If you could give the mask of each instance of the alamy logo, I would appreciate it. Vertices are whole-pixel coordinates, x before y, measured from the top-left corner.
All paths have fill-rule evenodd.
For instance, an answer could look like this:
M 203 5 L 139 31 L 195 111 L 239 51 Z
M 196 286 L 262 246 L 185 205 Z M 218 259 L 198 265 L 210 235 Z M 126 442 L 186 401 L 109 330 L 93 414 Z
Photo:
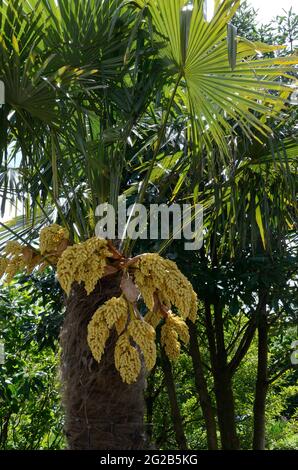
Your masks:
M 95 216 L 100 218 L 96 225 L 95 232 L 96 236 L 113 240 L 116 238 L 123 241 L 126 237 L 135 240 L 139 239 L 146 240 L 169 240 L 170 238 L 187 240 L 184 245 L 186 250 L 198 250 L 202 247 L 203 239 L 203 207 L 199 204 L 194 205 L 186 204 L 181 205 L 175 204 L 168 206 L 165 204 L 150 204 L 149 209 L 141 204 L 133 204 L 127 208 L 126 198 L 120 197 L 118 201 L 118 206 L 116 212 L 113 206 L 107 203 L 99 205 L 96 209 Z
M 5 86 L 3 82 L 3 81 L 0 80 L 0 106 L 4 104 L 5 104 Z

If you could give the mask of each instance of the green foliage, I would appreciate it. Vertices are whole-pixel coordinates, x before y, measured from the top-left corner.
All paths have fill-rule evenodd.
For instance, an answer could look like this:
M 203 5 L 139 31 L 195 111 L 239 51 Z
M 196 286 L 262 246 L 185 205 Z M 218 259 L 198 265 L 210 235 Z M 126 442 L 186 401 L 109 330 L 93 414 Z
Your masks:
M 243 0 L 240 7 L 236 13 L 233 19 L 233 23 L 237 28 L 238 34 L 244 37 L 249 40 L 254 41 L 259 40 L 259 34 L 258 29 L 257 18 L 258 14 L 256 9 L 250 5 L 249 1 Z
M 183 9 L 184 1 L 57 0 L 0 2 L 0 78 L 5 83 L 6 103 L 0 110 L 0 190 L 2 215 L 10 202 L 22 204 L 25 216 L 7 224 L 0 234 L 0 246 L 13 237 L 34 244 L 42 225 L 55 221 L 68 227 L 73 241 L 83 240 L 94 234 L 94 209 L 100 202 L 116 203 L 120 194 L 128 195 L 130 202 L 201 202 L 205 210 L 206 243 L 202 252 L 189 255 L 182 250 L 181 243 L 137 242 L 134 251 L 166 250 L 192 281 L 201 301 L 197 330 L 208 390 L 215 410 L 214 378 L 210 365 L 211 355 L 203 319 L 205 304 L 211 305 L 212 322 L 216 319 L 215 303 L 220 304 L 223 314 L 223 334 L 227 349 L 227 361 L 232 361 L 248 324 L 258 320 L 257 313 L 259 290 L 266 289 L 270 332 L 269 389 L 267 403 L 267 442 L 270 449 L 294 448 L 298 444 L 294 434 L 297 428 L 297 372 L 289 366 L 290 343 L 296 338 L 297 306 L 297 254 L 295 250 L 295 182 L 297 178 L 297 139 L 295 135 L 297 112 L 289 106 L 295 59 L 288 56 L 297 35 L 297 16 L 292 11 L 258 28 L 255 11 L 245 1 L 235 17 L 239 0 L 217 1 L 215 15 L 209 23 L 203 15 L 203 1 L 195 0 L 193 11 Z M 18 279 L 11 287 L 0 286 L 0 326 L 6 349 L 6 363 L 1 367 L 0 388 L 1 448 L 17 449 L 63 448 L 63 422 L 58 381 L 58 338 L 63 310 L 59 290 L 51 274 Z M 188 444 L 191 449 L 206 449 L 207 433 L 196 390 L 191 359 L 185 347 L 179 361 L 172 368 L 177 399 Z M 237 366 L 233 384 L 237 429 L 243 449 L 251 449 L 257 356 L 257 345 L 255 337 L 244 358 Z M 149 379 L 146 395 L 148 431 L 160 449 L 177 448 L 175 432 L 161 360 Z M 277 40 L 278 44 L 290 43 L 289 49 L 270 47 Z M 237 46 L 235 25 L 238 29 Z
M 298 370 L 292 370 L 270 388 L 267 400 L 266 423 L 266 437 L 268 444 L 268 449 L 297 449 L 297 420 L 298 388 L 297 384 Z M 179 405 L 183 419 L 184 429 L 190 450 L 207 449 L 206 431 L 201 409 L 198 402 L 194 381 L 192 364 L 188 355 L 184 353 L 173 367 L 173 372 Z M 235 376 L 233 386 L 235 397 L 237 430 L 241 443 L 241 449 L 251 449 L 253 426 L 253 404 L 255 387 L 257 360 L 257 344 L 255 340 Z M 149 378 L 149 384 L 147 392 L 147 402 L 153 398 L 153 414 L 150 428 L 155 444 L 162 449 L 177 449 L 169 401 L 162 373 L 159 366 Z M 284 353 L 289 356 L 289 343 L 297 337 L 295 329 L 288 328 L 286 332 L 289 342 L 284 348 Z M 212 377 L 210 371 L 206 370 L 208 386 L 211 392 L 214 407 L 215 403 L 213 393 Z M 201 342 L 201 351 L 203 355 L 203 362 L 208 365 L 208 353 L 207 346 Z M 271 362 L 275 359 L 275 346 L 273 345 L 271 351 Z M 289 414 L 288 408 L 294 398 L 295 403 Z M 236 318 L 230 326 L 230 331 L 236 323 Z
M 298 39 L 298 16 L 293 10 L 291 7 L 289 11 L 283 9 L 283 13 L 275 18 L 275 29 L 277 33 L 277 37 L 278 41 L 282 44 L 289 44 L 291 52 L 293 52 L 296 43 Z
M 188 444 L 190 449 L 207 449 L 206 431 L 202 414 L 196 395 L 191 358 L 184 352 L 178 361 L 173 366 L 173 374 L 175 383 L 178 402 L 183 420 L 183 424 Z M 163 374 L 158 360 L 158 367 L 148 379 L 149 385 L 146 393 L 147 403 L 153 398 L 153 422 L 151 425 L 152 438 L 159 449 L 178 449 L 174 431 L 170 405 Z
M 151 174 L 169 154 L 176 155 L 176 162 L 165 172 L 171 179 L 173 197 L 177 197 L 181 183 L 178 179 L 177 167 L 182 170 L 183 182 L 190 171 L 205 158 L 207 173 L 214 176 L 217 164 L 224 170 L 230 165 L 230 139 L 241 134 L 258 141 L 271 133 L 269 118 L 278 117 L 291 90 L 288 80 L 282 82 L 277 78 L 290 72 L 296 60 L 287 57 L 262 60 L 255 56 L 260 49 L 270 53 L 275 49 L 239 39 L 236 49 L 234 29 L 230 25 L 227 42 L 227 28 L 240 4 L 238 0 L 217 1 L 214 16 L 210 22 L 205 20 L 202 0 L 195 0 L 193 11 L 182 9 L 186 2 L 180 0 L 148 2 L 139 1 L 101 0 L 72 2 L 68 0 L 33 2 L 14 0 L 8 4 L 1 2 L 1 32 L 0 79 L 5 83 L 6 101 L 0 112 L 0 156 L 2 160 L 0 186 L 2 214 L 10 201 L 23 205 L 26 216 L 14 229 L 32 243 L 36 237 L 35 220 L 42 224 L 56 219 L 68 228 L 73 239 L 83 240 L 94 233 L 94 211 L 99 202 L 111 202 L 115 207 L 119 195 L 129 190 L 138 200 L 149 198 L 153 185 Z M 145 162 L 148 170 L 132 180 L 131 175 Z M 184 138 L 184 152 L 178 156 Z M 219 162 L 214 165 L 214 151 Z M 190 186 L 189 195 L 197 189 Z M 166 186 L 163 180 L 159 185 L 161 189 Z
M 0 449 L 58 449 L 64 446 L 63 430 L 63 416 L 61 411 L 57 364 L 58 353 L 57 336 L 61 322 L 63 309 L 61 305 L 60 292 L 52 276 L 52 274 L 42 278 L 28 279 L 20 278 L 10 287 L 1 286 L 0 303 L 0 323 L 1 339 L 5 346 L 5 362 L 0 368 Z

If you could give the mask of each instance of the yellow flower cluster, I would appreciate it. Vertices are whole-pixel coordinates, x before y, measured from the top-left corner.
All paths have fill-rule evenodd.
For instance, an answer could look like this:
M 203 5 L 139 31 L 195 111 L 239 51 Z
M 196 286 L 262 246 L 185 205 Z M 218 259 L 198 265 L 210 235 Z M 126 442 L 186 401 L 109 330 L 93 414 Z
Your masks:
M 185 322 L 179 317 L 170 313 L 161 329 L 161 343 L 164 348 L 167 355 L 170 359 L 175 360 L 179 357 L 180 351 L 180 344 L 178 340 L 178 336 L 186 345 L 189 341 L 189 335 L 188 328 Z
M 26 267 L 26 263 L 23 254 L 23 247 L 16 241 L 9 241 L 6 245 L 5 249 L 3 250 L 6 257 L 2 259 L 1 276 L 6 275 L 5 280 L 8 284 L 12 280 L 16 273 L 25 269 Z
M 30 253 L 28 258 L 27 260 L 25 255 L 24 255 L 26 263 L 26 270 L 28 274 L 32 273 L 33 269 L 38 266 L 39 266 L 39 270 L 40 272 L 46 268 L 48 266 L 49 266 L 48 262 L 44 261 L 41 255 L 33 253 L 30 249 Z M 23 254 L 25 252 L 24 250 Z
M 121 334 L 125 329 L 127 325 L 128 319 L 128 312 L 125 312 L 127 313 L 121 315 L 115 323 L 115 327 L 118 335 L 119 337 Z
M 141 369 L 141 364 L 138 351 L 130 342 L 130 338 L 137 344 L 144 358 L 145 364 L 148 370 L 152 369 L 156 361 L 155 331 L 153 327 L 143 320 L 133 319 L 128 323 L 128 318 L 129 310 L 127 301 L 122 294 L 119 298 L 114 297 L 110 299 L 97 309 L 88 325 L 87 341 L 94 357 L 98 361 L 100 361 L 111 329 L 115 326 L 119 336 L 115 349 L 115 365 L 125 383 L 133 383 L 137 378 Z M 127 324 L 127 331 L 124 331 Z
M 105 320 L 102 317 L 101 312 L 96 312 L 93 316 L 91 320 L 88 325 L 88 343 L 93 356 L 99 363 L 103 354 L 106 342 L 110 335 L 110 331 Z
M 128 314 L 128 306 L 126 300 L 122 296 L 118 298 L 114 297 L 110 299 L 97 309 L 88 325 L 87 341 L 94 357 L 99 362 L 104 351 L 105 345 L 110 333 L 110 329 L 124 317 L 126 322 Z
M 148 311 L 146 315 L 144 316 L 144 320 L 149 324 L 155 329 L 156 329 L 163 317 L 162 316 L 158 310 L 154 311 Z
M 0 260 L 0 279 L 3 276 L 6 271 L 8 264 L 8 259 L 4 257 L 1 257 Z
M 57 276 L 60 283 L 65 292 L 69 295 L 73 282 L 84 283 L 85 289 L 88 295 L 93 291 L 98 281 L 100 280 L 104 273 L 106 265 L 106 258 L 111 256 L 106 240 L 95 237 L 92 237 L 86 241 L 76 245 L 70 246 L 64 251 L 59 259 L 57 266 Z
M 180 354 L 180 344 L 178 340 L 178 336 L 177 332 L 173 329 L 166 323 L 162 326 L 161 331 L 161 343 L 164 348 L 167 355 L 170 359 L 174 360 L 178 359 L 178 358 Z
M 114 350 L 115 366 L 125 383 L 131 384 L 136 381 L 141 371 L 142 363 L 140 355 L 143 356 L 147 370 L 152 370 L 156 361 L 155 330 L 161 321 L 166 318 L 161 330 L 161 342 L 169 358 L 176 359 L 181 351 L 179 339 L 185 343 L 189 342 L 189 334 L 185 319 L 195 321 L 197 308 L 197 298 L 190 283 L 180 271 L 175 263 L 156 254 L 146 254 L 141 256 L 130 265 L 120 264 L 112 269 L 128 268 L 132 270 L 120 285 L 123 293 L 119 298 L 113 297 L 96 310 L 87 328 L 87 340 L 94 358 L 100 362 L 112 328 L 116 328 L 118 339 Z M 15 241 L 8 243 L 5 249 L 5 257 L 0 257 L 0 278 L 5 272 L 8 282 L 17 272 L 27 268 L 28 272 L 38 265 L 42 268 L 50 263 L 57 264 L 57 277 L 64 291 L 69 295 L 73 282 L 83 283 L 88 296 L 94 289 L 97 283 L 107 271 L 107 259 L 114 256 L 106 240 L 95 237 L 76 245 L 68 246 L 68 231 L 56 224 L 42 229 L 40 235 L 40 253 Z M 148 310 L 143 320 L 136 310 L 136 302 L 138 291 L 134 283 L 138 286 Z M 176 308 L 181 317 L 171 313 L 172 305 Z
M 155 329 L 143 320 L 139 320 L 135 319 L 130 322 L 127 331 L 133 340 L 139 347 L 144 357 L 146 367 L 149 372 L 154 366 L 156 361 Z
M 40 253 L 36 250 L 34 250 L 15 241 L 9 241 L 4 250 L 6 257 L 1 257 L 0 268 L 0 277 L 6 274 L 5 282 L 9 282 L 12 280 L 16 273 L 26 270 L 28 274 L 31 273 L 34 268 L 39 265 L 41 270 L 50 264 L 56 264 L 61 252 L 66 248 L 69 235 L 67 230 L 56 224 L 43 228 L 40 233 Z M 62 245 L 64 241 L 64 248 Z
M 137 379 L 141 371 L 141 362 L 139 354 L 136 348 L 130 342 L 128 333 L 123 333 L 118 339 L 116 344 L 114 353 L 115 365 L 116 368 L 119 372 L 122 379 L 124 383 L 130 384 L 134 383 Z
M 178 316 L 171 313 L 170 313 L 167 318 L 166 323 L 173 329 L 177 332 L 180 339 L 186 344 L 189 344 L 189 338 L 190 340 L 188 327 L 184 320 Z
M 17 256 L 22 254 L 23 247 L 21 246 L 19 242 L 15 241 L 8 241 L 4 249 L 4 253 L 5 253 L 9 256 Z
M 193 321 L 195 321 L 197 309 L 197 296 L 193 289 L 191 284 L 178 268 L 176 264 L 172 261 L 164 259 L 156 253 L 141 255 L 136 264 L 135 274 L 135 280 L 140 290 L 145 303 L 149 310 L 152 311 L 154 307 L 154 293 L 159 293 L 160 300 L 168 306 L 173 305 L 176 307 L 184 319 L 188 318 Z
M 43 256 L 52 255 L 47 257 L 51 263 L 56 264 L 58 260 L 58 252 L 60 247 L 63 242 L 69 240 L 69 234 L 68 230 L 62 227 L 57 224 L 52 224 L 52 225 L 45 227 L 41 230 L 39 239 L 40 245 L 40 251 Z
M 114 297 L 105 302 L 102 306 L 97 309 L 96 314 L 102 318 L 106 321 L 107 325 L 111 329 L 120 319 L 124 318 L 127 319 L 128 313 L 128 306 L 127 302 L 123 296 L 117 297 L 119 298 Z

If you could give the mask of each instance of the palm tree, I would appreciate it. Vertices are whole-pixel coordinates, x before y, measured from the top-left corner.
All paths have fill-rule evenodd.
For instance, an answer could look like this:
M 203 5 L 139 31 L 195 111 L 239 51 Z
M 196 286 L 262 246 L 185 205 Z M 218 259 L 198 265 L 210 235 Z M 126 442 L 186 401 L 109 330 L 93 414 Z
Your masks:
M 175 200 L 183 183 L 194 171 L 198 174 L 205 160 L 211 168 L 217 165 L 228 167 L 230 156 L 230 143 L 240 131 L 249 139 L 260 140 L 271 132 L 268 119 L 279 115 L 292 89 L 277 78 L 288 74 L 294 58 L 254 59 L 258 51 L 275 49 L 238 38 L 233 27 L 228 26 L 239 5 L 237 0 L 215 1 L 215 14 L 209 22 L 204 16 L 203 1 L 163 0 L 136 1 L 100 0 L 79 1 L 61 0 L 23 1 L 1 1 L 0 78 L 5 84 L 6 100 L 1 110 L 1 180 L 2 214 L 9 201 L 24 206 L 24 218 L 19 218 L 16 225 L 4 224 L 3 240 L 9 235 L 34 248 L 40 227 L 56 221 L 68 229 L 72 243 L 83 242 L 93 236 L 95 225 L 94 212 L 99 203 L 109 202 L 116 208 L 119 195 L 124 194 L 136 202 L 145 202 L 157 184 L 159 194 L 168 192 L 165 182 L 171 181 L 171 194 L 167 200 Z M 145 385 L 145 371 L 134 385 L 123 384 L 115 368 L 113 357 L 116 334 L 111 335 L 100 364 L 93 360 L 87 341 L 87 326 L 93 314 L 102 303 L 121 292 L 118 273 L 103 278 L 89 296 L 80 285 L 75 285 L 66 300 L 66 316 L 61 335 L 62 355 L 62 376 L 66 414 L 66 433 L 70 449 L 124 449 L 141 448 L 146 445 L 143 421 L 143 392 Z M 125 257 L 130 257 L 134 242 L 128 238 L 122 248 Z M 186 144 L 183 151 L 172 153 L 182 139 Z M 162 162 L 168 176 L 165 181 L 158 170 Z M 196 185 L 189 196 L 199 194 Z M 183 169 L 177 178 L 178 168 Z

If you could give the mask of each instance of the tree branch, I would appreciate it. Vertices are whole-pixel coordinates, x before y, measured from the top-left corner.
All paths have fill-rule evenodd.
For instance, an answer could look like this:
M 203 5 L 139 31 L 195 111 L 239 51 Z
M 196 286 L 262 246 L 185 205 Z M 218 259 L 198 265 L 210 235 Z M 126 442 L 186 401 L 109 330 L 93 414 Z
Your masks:
M 292 366 L 289 364 L 282 369 L 274 376 L 267 381 L 267 382 L 270 386 L 272 384 L 277 380 L 288 370 L 292 369 Z
M 242 338 L 233 358 L 231 360 L 228 366 L 230 374 L 233 375 L 236 371 L 240 364 L 240 363 L 247 352 L 250 346 L 254 336 L 256 329 L 256 323 L 255 319 L 251 319 L 247 324 L 247 327 L 245 332 L 242 337 Z

